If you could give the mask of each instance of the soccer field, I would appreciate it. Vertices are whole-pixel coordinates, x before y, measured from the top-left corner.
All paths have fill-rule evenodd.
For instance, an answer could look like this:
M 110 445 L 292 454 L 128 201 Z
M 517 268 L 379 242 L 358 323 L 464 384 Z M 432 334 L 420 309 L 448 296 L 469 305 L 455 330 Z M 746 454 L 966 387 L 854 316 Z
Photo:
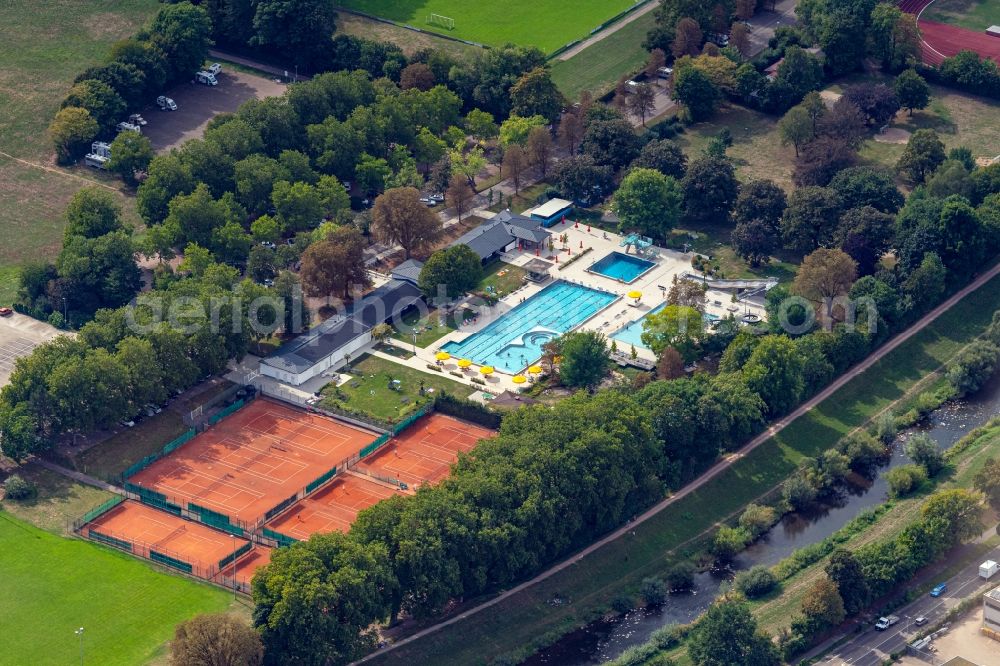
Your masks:
M 588 36 L 590 31 L 634 4 L 633 0 L 577 0 L 573 3 L 562 0 L 507 0 L 502 2 L 479 0 L 463 1 L 453 0 L 337 0 L 336 5 L 417 27 L 488 45 L 501 45 L 508 42 L 525 46 L 536 46 L 547 54 L 570 42 Z M 455 27 L 451 30 L 428 24 L 427 19 L 433 13 L 454 19 Z
M 926 7 L 920 18 L 924 20 L 932 21 L 954 25 L 978 32 L 982 32 L 991 25 L 1000 24 L 1000 0 L 938 0 Z
M 130 556 L 80 540 L 64 538 L 36 528 L 0 510 L 0 571 L 4 572 L 0 596 L 0 626 L 2 630 L 0 666 L 72 664 L 79 660 L 80 643 L 75 631 L 83 626 L 84 663 L 129 666 L 148 662 L 172 636 L 176 624 L 199 613 L 227 611 L 231 602 L 231 593 L 176 576 L 161 573 Z

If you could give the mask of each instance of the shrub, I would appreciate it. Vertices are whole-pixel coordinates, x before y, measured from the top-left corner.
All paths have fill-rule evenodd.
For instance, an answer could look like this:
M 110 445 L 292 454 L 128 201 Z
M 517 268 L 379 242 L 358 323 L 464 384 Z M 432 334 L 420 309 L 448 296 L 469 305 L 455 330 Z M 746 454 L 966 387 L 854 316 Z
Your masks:
M 749 536 L 751 540 L 755 540 L 766 532 L 774 525 L 778 518 L 777 513 L 773 507 L 754 504 L 748 505 L 739 519 L 739 527 L 745 531 Z
M 684 628 L 678 625 L 667 625 L 653 632 L 650 637 L 649 643 L 661 650 L 671 649 L 680 644 L 684 637 Z
M 620 614 L 626 613 L 633 609 L 633 600 L 627 595 L 622 593 L 615 596 L 611 602 L 611 606 L 614 611 Z
M 890 410 L 879 415 L 875 422 L 874 435 L 877 439 L 885 444 L 891 443 L 895 438 L 897 433 L 896 420 L 895 414 Z
M 777 584 L 777 579 L 767 566 L 757 565 L 746 571 L 738 573 L 734 581 L 734 586 L 748 598 L 753 599 L 763 596 L 773 590 Z
M 440 367 L 433 364 L 427 363 L 426 365 L 427 369 L 440 373 L 444 371 L 440 368 Z
M 645 578 L 642 582 L 640 590 L 640 594 L 648 606 L 660 606 L 665 600 L 668 592 L 666 584 L 662 579 L 656 578 Z
M 915 490 L 927 480 L 927 472 L 923 466 L 915 464 L 901 466 L 890 470 L 885 475 L 889 490 L 890 496 L 896 498 L 904 496 Z
M 4 483 L 5 497 L 14 500 L 28 500 L 34 498 L 37 494 L 37 489 L 35 485 L 15 473 L 8 477 Z
M 666 582 L 671 592 L 691 590 L 694 582 L 694 567 L 690 562 L 684 561 L 676 564 L 667 571 L 666 576 Z
M 711 548 L 712 554 L 721 561 L 731 560 L 734 556 L 744 549 L 749 540 L 749 535 L 742 529 L 723 526 L 717 532 Z
M 922 466 L 930 477 L 936 476 L 943 468 L 945 464 L 944 457 L 936 442 L 925 433 L 917 433 L 910 438 L 905 447 L 906 454 L 916 463 Z

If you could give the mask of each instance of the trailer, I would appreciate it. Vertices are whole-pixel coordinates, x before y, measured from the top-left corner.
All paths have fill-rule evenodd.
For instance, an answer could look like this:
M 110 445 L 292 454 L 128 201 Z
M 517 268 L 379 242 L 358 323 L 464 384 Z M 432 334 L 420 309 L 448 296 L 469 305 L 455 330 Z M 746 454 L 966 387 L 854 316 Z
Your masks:
M 195 76 L 195 81 L 200 84 L 212 86 L 218 85 L 218 80 L 212 72 L 206 71 L 198 71 Z
M 119 133 L 123 132 L 128 131 L 136 133 L 141 134 L 142 132 L 140 125 L 129 122 L 119 122 L 116 127 Z
M 980 565 L 979 570 L 979 576 L 984 579 L 989 580 L 1000 568 L 1000 564 L 992 560 L 987 560 Z
M 96 141 L 92 143 L 90 152 L 85 155 L 84 161 L 87 166 L 103 169 L 107 169 L 107 165 L 110 160 L 111 152 L 109 144 L 104 142 Z
M 156 102 L 157 106 L 162 110 L 167 111 L 174 111 L 178 109 L 177 105 L 172 98 L 167 97 L 162 95 L 157 97 Z

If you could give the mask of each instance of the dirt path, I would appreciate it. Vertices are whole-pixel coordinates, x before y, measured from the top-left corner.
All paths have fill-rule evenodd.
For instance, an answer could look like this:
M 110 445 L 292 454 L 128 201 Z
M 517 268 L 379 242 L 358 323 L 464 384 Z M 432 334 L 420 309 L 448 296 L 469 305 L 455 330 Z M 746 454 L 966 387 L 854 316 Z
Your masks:
M 769 440 L 799 418 L 828 398 L 849 382 L 922 330 L 965 297 L 982 286 L 1000 273 L 999 263 L 977 279 L 939 305 L 908 329 L 888 342 L 858 365 L 832 383 L 817 395 L 803 403 L 791 413 L 775 422 L 766 430 L 746 444 L 739 452 L 716 464 L 696 480 L 658 503 L 636 518 L 582 550 L 525 582 L 481 604 L 396 642 L 356 662 L 362 663 L 380 656 L 398 647 L 408 644 L 487 609 L 572 566 L 590 554 L 630 532 L 638 525 L 650 519 L 666 508 L 699 489 L 756 448 Z
M 114 192 L 120 193 L 119 189 L 100 182 L 73 173 L 62 169 L 34 162 L 19 158 L 2 151 L 0 151 L 0 156 L 8 158 L 16 162 L 24 165 L 78 180 L 87 184 L 99 186 Z
M 628 24 L 658 7 L 660 3 L 653 0 L 649 0 L 646 5 L 636 10 L 621 20 L 592 35 L 578 44 L 559 55 L 556 59 L 562 61 L 567 60 L 593 44 L 599 42 Z

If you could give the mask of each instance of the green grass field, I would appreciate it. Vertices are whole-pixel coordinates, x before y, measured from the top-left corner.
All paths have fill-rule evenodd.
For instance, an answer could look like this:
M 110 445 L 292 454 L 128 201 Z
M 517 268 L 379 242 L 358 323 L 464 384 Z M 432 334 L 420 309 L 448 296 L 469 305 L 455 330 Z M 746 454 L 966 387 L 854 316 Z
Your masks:
M 992 25 L 1000 25 L 1000 0 L 938 0 L 926 8 L 920 18 L 926 20 L 950 24 L 980 32 Z
M 662 575 L 676 560 L 696 553 L 706 530 L 738 513 L 745 505 L 779 484 L 805 456 L 814 456 L 832 446 L 837 440 L 898 399 L 980 333 L 1000 304 L 1000 278 L 995 279 L 974 293 L 793 424 L 699 489 L 635 528 L 629 536 L 614 541 L 565 570 L 482 613 L 474 615 L 373 661 L 377 664 L 398 663 L 474 664 L 504 654 L 523 658 L 525 651 L 551 642 L 563 634 L 601 615 L 615 596 L 623 592 L 635 595 L 643 578 Z M 570 603 L 552 604 L 554 598 L 568 599 Z
M 224 590 L 158 571 L 147 564 L 120 552 L 80 540 L 61 537 L 30 525 L 5 512 L 0 512 L 0 568 L 4 575 L 3 592 L 0 596 L 0 624 L 3 628 L 0 666 L 75 664 L 79 658 L 79 642 L 74 630 L 83 626 L 84 663 L 129 666 L 145 663 L 163 652 L 163 644 L 172 637 L 174 625 L 199 613 L 225 611 L 231 606 L 231 595 Z
M 89 66 L 101 62 L 113 42 L 134 33 L 158 9 L 157 0 L 93 0 L 86 2 L 70 0 L 10 0 L 0 3 L 0 135 L 0 152 L 32 163 L 26 164 L 0 154 L 0 303 L 7 304 L 13 299 L 18 272 L 15 267 L 28 258 L 53 258 L 61 246 L 62 214 L 71 196 L 89 180 L 119 185 L 114 179 L 80 167 L 70 172 L 55 168 L 46 129 L 76 75 Z M 131 199 L 122 199 L 130 220 L 135 220 Z
M 497 46 L 508 42 L 526 46 L 535 46 L 548 53 L 572 41 L 586 37 L 590 31 L 633 4 L 630 0 L 578 0 L 570 4 L 556 0 L 508 0 L 504 2 L 462 2 L 458 0 L 337 0 L 336 5 L 416 27 L 479 43 Z M 453 18 L 456 26 L 452 30 L 428 24 L 427 19 L 432 13 Z

